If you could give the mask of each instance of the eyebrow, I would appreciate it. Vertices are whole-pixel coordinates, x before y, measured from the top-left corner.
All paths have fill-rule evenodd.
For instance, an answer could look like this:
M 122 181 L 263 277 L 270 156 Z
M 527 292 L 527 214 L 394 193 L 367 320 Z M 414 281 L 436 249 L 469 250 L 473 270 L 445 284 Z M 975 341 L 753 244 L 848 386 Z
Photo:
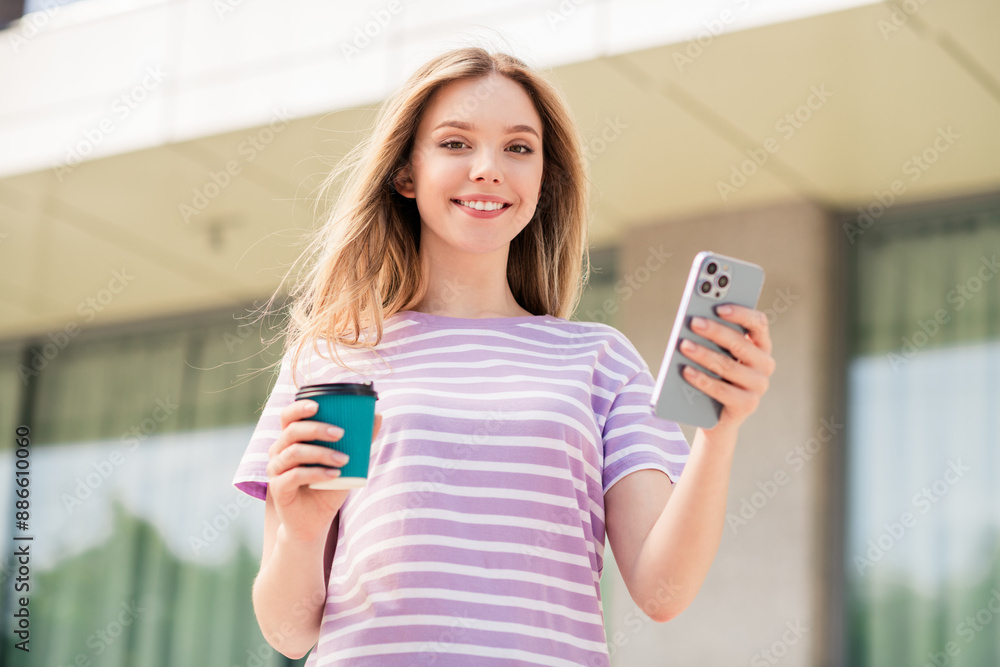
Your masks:
M 467 122 L 455 120 L 446 120 L 433 129 L 434 131 L 447 126 L 454 127 L 460 129 L 471 131 L 475 130 L 475 126 Z M 504 132 L 509 134 L 523 132 L 533 134 L 536 138 L 540 138 L 536 130 L 528 125 L 520 124 L 506 127 Z

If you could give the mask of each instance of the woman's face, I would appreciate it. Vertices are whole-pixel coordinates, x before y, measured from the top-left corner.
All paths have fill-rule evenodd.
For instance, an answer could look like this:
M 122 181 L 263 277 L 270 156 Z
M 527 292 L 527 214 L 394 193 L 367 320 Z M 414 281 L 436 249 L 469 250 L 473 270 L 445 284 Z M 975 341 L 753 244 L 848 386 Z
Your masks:
M 478 79 L 453 82 L 437 91 L 430 99 L 417 130 L 406 178 L 396 187 L 403 196 L 415 197 L 421 220 L 421 252 L 428 243 L 432 252 L 483 254 L 503 249 L 505 254 L 508 244 L 531 220 L 539 199 L 543 168 L 541 120 L 524 88 L 509 79 L 495 74 Z M 490 196 L 504 203 L 503 209 L 494 213 L 474 211 L 458 201 L 485 201 Z

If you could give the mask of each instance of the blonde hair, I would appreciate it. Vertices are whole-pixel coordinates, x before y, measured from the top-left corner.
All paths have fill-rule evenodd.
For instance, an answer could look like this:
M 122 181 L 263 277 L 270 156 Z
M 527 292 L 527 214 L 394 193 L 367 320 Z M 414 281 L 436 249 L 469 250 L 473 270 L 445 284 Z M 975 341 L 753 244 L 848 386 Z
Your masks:
M 512 294 L 521 306 L 533 314 L 567 318 L 575 311 L 590 271 L 587 235 L 589 211 L 589 181 L 582 152 L 583 141 L 562 92 L 521 60 L 505 53 L 490 53 L 479 47 L 464 47 L 446 51 L 425 63 L 380 107 L 372 132 L 351 150 L 320 186 L 321 198 L 346 173 L 336 204 L 314 232 L 300 258 L 317 259 L 289 293 L 290 309 L 282 333 L 285 353 L 292 353 L 293 382 L 300 354 L 309 342 L 318 354 L 317 341 L 325 339 L 328 351 L 346 368 L 331 342 L 349 349 L 374 348 L 383 338 L 383 319 L 417 304 L 425 288 L 418 251 L 420 220 L 415 201 L 396 192 L 394 180 L 409 160 L 422 114 L 434 92 L 455 81 L 478 80 L 494 73 L 520 84 L 532 101 L 542 122 L 543 166 L 541 194 L 532 220 L 510 243 L 507 276 Z M 376 334 L 361 339 L 362 330 Z

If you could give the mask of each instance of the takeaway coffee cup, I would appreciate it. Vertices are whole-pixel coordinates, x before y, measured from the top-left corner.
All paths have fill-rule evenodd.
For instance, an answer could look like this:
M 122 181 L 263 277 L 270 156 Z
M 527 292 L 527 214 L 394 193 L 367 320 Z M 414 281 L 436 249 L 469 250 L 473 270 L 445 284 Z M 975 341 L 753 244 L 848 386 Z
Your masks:
M 309 399 L 318 403 L 318 411 L 308 419 L 336 425 L 344 430 L 344 434 L 339 441 L 311 441 L 307 443 L 328 447 L 347 454 L 349 458 L 339 477 L 310 484 L 311 489 L 346 489 L 364 487 L 367 483 L 377 395 L 371 382 L 361 383 L 339 383 L 304 385 L 296 392 L 295 400 Z

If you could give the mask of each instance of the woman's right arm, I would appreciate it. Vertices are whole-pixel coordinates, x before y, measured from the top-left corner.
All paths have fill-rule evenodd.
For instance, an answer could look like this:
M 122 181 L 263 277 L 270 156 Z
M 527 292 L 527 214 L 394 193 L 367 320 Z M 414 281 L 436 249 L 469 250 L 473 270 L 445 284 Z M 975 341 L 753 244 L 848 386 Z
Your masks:
M 305 443 L 311 440 L 337 441 L 344 432 L 330 434 L 325 423 L 307 420 L 315 413 L 316 403 L 303 399 L 288 405 L 281 413 L 282 432 L 270 449 L 267 469 L 268 483 L 265 504 L 265 526 L 261 568 L 253 587 L 254 610 L 263 635 L 274 649 L 293 659 L 301 658 L 317 643 L 326 596 L 324 553 L 333 521 L 346 499 L 349 490 L 325 490 L 309 489 L 308 484 L 338 476 L 347 459 L 341 453 L 325 447 Z M 302 463 L 319 463 L 337 468 L 303 467 Z M 381 415 L 376 414 L 372 438 L 380 428 Z

